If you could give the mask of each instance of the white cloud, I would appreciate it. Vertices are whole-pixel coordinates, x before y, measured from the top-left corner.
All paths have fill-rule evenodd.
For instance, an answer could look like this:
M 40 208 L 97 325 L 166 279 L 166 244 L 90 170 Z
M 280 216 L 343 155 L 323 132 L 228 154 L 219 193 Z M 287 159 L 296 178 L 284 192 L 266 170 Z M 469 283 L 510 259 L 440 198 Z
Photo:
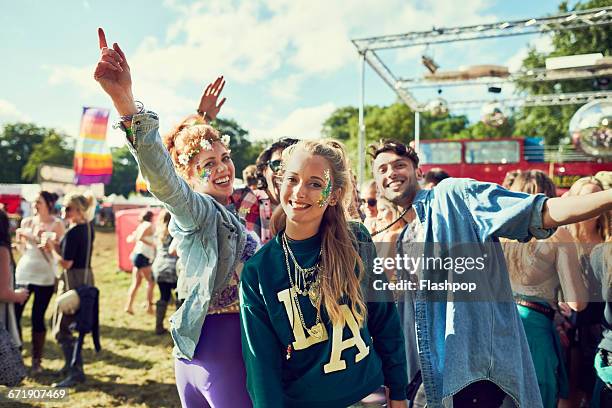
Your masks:
M 284 78 L 272 80 L 269 87 L 269 91 L 270 95 L 282 101 L 293 101 L 299 98 L 299 92 L 303 79 L 303 75 L 297 74 L 293 74 Z
M 521 48 L 513 55 L 507 60 L 505 65 L 509 68 L 510 72 L 515 72 L 520 70 L 523 61 L 527 56 L 530 48 L 535 48 L 538 52 L 543 53 L 548 53 L 553 51 L 552 37 L 549 35 L 542 35 L 537 38 L 529 42 L 526 46 Z
M 222 73 L 236 87 L 257 85 L 268 89 L 269 94 L 278 102 L 297 101 L 304 82 L 331 75 L 351 64 L 357 65 L 357 53 L 350 39 L 355 38 L 429 29 L 435 21 L 436 26 L 453 26 L 495 20 L 494 16 L 485 12 L 490 6 L 486 0 L 429 0 L 420 2 L 400 0 L 359 0 L 349 4 L 325 0 L 261 0 L 245 1 L 209 0 L 188 4 L 173 0 L 164 0 L 163 4 L 178 16 L 161 37 L 145 37 L 135 50 L 125 50 L 134 75 L 134 92 L 136 97 L 156 106 L 150 106 L 159 113 L 162 120 L 162 131 L 194 108 L 195 100 L 178 90 L 188 86 L 203 87 L 207 81 Z M 320 132 L 321 112 L 331 113 L 322 107 L 330 107 L 329 103 L 316 108 L 297 109 L 276 126 L 267 126 L 268 120 L 259 120 L 258 129 L 271 128 L 265 131 L 251 130 L 263 137 L 273 137 L 278 134 L 308 131 L 316 135 Z M 92 79 L 93 65 L 84 67 L 64 66 L 48 67 L 50 84 L 70 83 L 86 95 L 102 95 L 98 85 Z M 409 49 L 403 58 L 414 58 L 416 52 Z M 288 120 L 306 121 L 291 125 Z
M 410 4 L 402 0 L 362 0 L 352 4 L 322 0 L 282 0 L 231 2 L 224 0 L 213 0 L 185 6 L 171 0 L 166 0 L 164 4 L 180 16 L 168 27 L 165 39 L 145 38 L 135 52 L 128 52 L 128 58 L 137 76 L 147 83 L 155 81 L 174 86 L 185 81 L 201 83 L 204 78 L 212 78 L 221 72 L 234 83 L 249 83 L 265 80 L 280 69 L 288 68 L 304 76 L 332 73 L 356 60 L 356 53 L 350 38 L 427 29 L 434 20 L 439 25 L 455 25 L 460 21 L 465 24 L 492 18 L 479 12 L 486 7 L 485 0 L 465 0 L 459 3 L 451 0 L 431 0 L 423 5 Z M 78 68 L 54 67 L 50 80 L 55 83 L 63 78 L 76 79 L 77 84 L 82 85 L 85 77 L 90 84 L 90 69 L 84 77 Z
M 292 137 L 304 139 L 315 139 L 321 137 L 322 124 L 336 108 L 333 103 L 329 102 L 318 106 L 302 108 L 298 108 L 292 112 L 281 121 L 266 128 L 255 128 L 250 131 L 251 137 L 256 140 L 264 140 L 277 139 L 283 137 Z
M 19 110 L 15 105 L 8 101 L 0 99 L 0 123 L 3 123 L 19 121 L 26 122 L 31 120 L 29 116 Z

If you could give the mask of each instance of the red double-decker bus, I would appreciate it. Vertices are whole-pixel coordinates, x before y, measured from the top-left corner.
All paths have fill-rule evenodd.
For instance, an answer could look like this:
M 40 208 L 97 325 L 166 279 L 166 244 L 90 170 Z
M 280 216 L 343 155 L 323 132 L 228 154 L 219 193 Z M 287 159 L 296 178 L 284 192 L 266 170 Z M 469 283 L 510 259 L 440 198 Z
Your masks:
M 590 156 L 572 146 L 544 146 L 543 139 L 538 137 L 519 137 L 521 138 L 442 140 L 424 140 L 420 141 L 419 156 L 424 173 L 433 168 L 441 168 L 454 177 L 467 177 L 482 181 L 493 182 L 501 184 L 508 171 L 536 169 L 546 172 L 550 176 L 561 191 L 567 189 L 579 178 L 593 175 L 600 171 L 612 171 L 612 161 Z

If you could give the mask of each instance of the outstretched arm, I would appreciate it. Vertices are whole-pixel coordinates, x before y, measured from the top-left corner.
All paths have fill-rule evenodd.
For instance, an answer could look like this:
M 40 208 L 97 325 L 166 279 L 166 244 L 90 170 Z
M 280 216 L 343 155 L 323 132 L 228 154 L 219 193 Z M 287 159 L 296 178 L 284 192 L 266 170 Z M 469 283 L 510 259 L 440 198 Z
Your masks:
M 612 189 L 580 196 L 572 196 L 552 198 L 547 200 L 544 205 L 542 211 L 543 228 L 551 228 L 583 221 L 594 217 L 604 212 L 612 210 Z
M 129 142 L 128 147 L 138 163 L 139 169 L 147 183 L 152 194 L 165 204 L 168 209 L 176 218 L 177 223 L 185 230 L 191 230 L 199 227 L 200 221 L 208 216 L 213 208 L 212 199 L 207 198 L 192 191 L 186 182 L 176 174 L 171 158 L 162 143 L 158 130 L 158 121 L 156 115 L 149 113 L 139 113 L 133 98 L 131 72 L 125 55 L 117 43 L 113 43 L 113 49 L 108 48 L 104 31 L 99 27 L 98 33 L 101 56 L 95 70 L 94 77 L 100 84 L 105 92 L 110 96 L 117 110 L 122 117 L 122 122 L 128 136 Z

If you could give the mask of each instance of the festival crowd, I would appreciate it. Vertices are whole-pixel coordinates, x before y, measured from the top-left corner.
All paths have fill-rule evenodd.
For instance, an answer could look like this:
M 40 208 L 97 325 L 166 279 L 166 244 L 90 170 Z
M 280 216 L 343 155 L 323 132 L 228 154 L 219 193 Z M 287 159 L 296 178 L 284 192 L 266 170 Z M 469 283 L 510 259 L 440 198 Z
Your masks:
M 127 240 L 134 242 L 132 279 L 124 310 L 132 315 L 138 287 L 146 284 L 147 312 L 155 315 L 154 333 L 172 335 L 176 386 L 183 407 L 345 407 L 372 402 L 389 407 L 612 407 L 612 171 L 580 179 L 561 197 L 547 174 L 536 170 L 510 172 L 502 185 L 450 177 L 442 168 L 421 174 L 418 154 L 408 145 L 388 138 L 370 147 L 372 180 L 359 187 L 351 170 L 345 146 L 338 141 L 283 138 L 269 145 L 243 173 L 246 187 L 236 188 L 229 138 L 211 126 L 226 99 L 219 100 L 225 82 L 222 76 L 206 87 L 197 110 L 162 137 L 157 114 L 134 101 L 127 57 L 116 42 L 109 48 L 103 31 L 99 29 L 100 57 L 93 76 L 114 103 L 127 144 L 151 192 L 165 206 L 154 223 L 152 211 L 143 211 L 139 225 Z M 81 352 L 84 334 L 91 332 L 97 342 L 97 292 L 90 265 L 94 231 L 91 223 L 92 197 L 75 194 L 64 197 L 61 218 L 53 213 L 57 197 L 43 190 L 33 204 L 33 216 L 23 219 L 14 241 L 22 256 L 14 264 L 7 215 L 0 211 L 0 321 L 17 348 L 21 345 L 21 315 L 32 297 L 32 356 L 30 375 L 40 373 L 47 333 L 44 317 L 54 292 L 58 296 L 51 329 L 66 358 L 57 387 L 71 387 L 86 380 Z M 457 255 L 457 246 L 486 251 L 487 269 L 477 282 L 492 297 L 431 293 L 426 290 L 372 291 L 375 279 L 390 288 L 407 277 L 396 267 L 374 272 L 376 260 L 415 257 L 443 248 Z M 406 278 L 465 279 L 463 275 L 423 265 Z M 165 328 L 167 310 L 174 297 L 175 310 Z M 75 292 L 80 305 L 71 308 Z M 155 283 L 161 296 L 154 302 Z

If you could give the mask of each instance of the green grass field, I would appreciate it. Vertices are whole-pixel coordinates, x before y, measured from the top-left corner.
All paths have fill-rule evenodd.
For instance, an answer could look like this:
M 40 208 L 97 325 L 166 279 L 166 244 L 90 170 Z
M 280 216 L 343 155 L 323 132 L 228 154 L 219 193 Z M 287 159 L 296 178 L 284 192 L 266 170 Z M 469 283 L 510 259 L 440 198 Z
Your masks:
M 96 284 L 100 291 L 100 319 L 102 352 L 96 353 L 90 336 L 86 337 L 83 355 L 88 382 L 70 390 L 69 402 L 36 404 L 0 404 L 4 406 L 24 407 L 28 406 L 61 407 L 173 407 L 181 406 L 174 382 L 173 360 L 171 355 L 172 341 L 169 335 L 158 336 L 153 333 L 154 316 L 146 314 L 141 306 L 145 301 L 145 291 L 141 286 L 135 306 L 136 315 L 132 316 L 123 312 L 130 275 L 117 269 L 115 232 L 97 232 L 94 248 L 93 262 Z M 54 372 L 63 366 L 63 358 L 60 348 L 48 332 L 43 362 L 44 372 L 34 378 L 27 377 L 22 385 L 27 387 L 48 386 L 60 379 Z M 30 315 L 32 299 L 30 299 L 23 318 L 24 354 L 25 366 L 30 367 L 31 348 Z M 52 316 L 53 298 L 47 312 L 47 318 Z M 167 317 L 175 310 L 170 306 Z M 155 299 L 159 296 L 156 289 Z

